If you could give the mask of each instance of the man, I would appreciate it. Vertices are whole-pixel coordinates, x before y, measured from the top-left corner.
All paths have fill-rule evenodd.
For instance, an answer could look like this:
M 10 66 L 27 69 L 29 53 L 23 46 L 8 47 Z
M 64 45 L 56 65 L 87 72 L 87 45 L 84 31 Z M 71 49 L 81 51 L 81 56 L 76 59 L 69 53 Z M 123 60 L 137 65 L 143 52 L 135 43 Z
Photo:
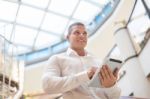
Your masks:
M 96 58 L 93 57 L 90 53 L 85 50 L 85 48 L 87 44 L 87 33 L 84 24 L 83 24 L 79 22 L 72 24 L 69 28 L 67 38 L 70 44 L 68 49 L 66 52 L 52 56 L 48 61 L 48 64 L 45 70 L 42 81 L 43 81 L 43 88 L 47 93 L 51 94 L 62 93 L 62 95 L 63 99 L 119 99 L 120 95 L 120 90 L 116 85 L 118 71 L 117 70 L 114 74 L 106 65 L 103 65 L 100 71 L 100 81 L 104 88 L 97 88 L 89 87 L 88 85 L 96 70 L 96 67 L 98 63 Z

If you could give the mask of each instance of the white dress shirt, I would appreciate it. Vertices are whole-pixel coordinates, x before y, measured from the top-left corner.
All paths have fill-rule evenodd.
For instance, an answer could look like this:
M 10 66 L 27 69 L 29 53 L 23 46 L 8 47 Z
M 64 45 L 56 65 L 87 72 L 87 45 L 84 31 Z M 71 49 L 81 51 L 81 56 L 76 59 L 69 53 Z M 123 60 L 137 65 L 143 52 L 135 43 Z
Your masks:
M 62 95 L 63 99 L 119 99 L 120 95 L 120 90 L 116 85 L 116 83 L 113 87 L 109 88 L 94 88 L 88 87 L 88 84 L 90 80 L 87 74 L 87 69 L 92 66 L 100 66 L 98 60 L 87 52 L 86 56 L 79 56 L 75 51 L 70 48 L 68 48 L 68 50 L 66 52 L 52 56 L 48 61 L 48 63 L 46 67 L 42 78 L 43 86 L 44 91 L 50 94 L 62 93 Z

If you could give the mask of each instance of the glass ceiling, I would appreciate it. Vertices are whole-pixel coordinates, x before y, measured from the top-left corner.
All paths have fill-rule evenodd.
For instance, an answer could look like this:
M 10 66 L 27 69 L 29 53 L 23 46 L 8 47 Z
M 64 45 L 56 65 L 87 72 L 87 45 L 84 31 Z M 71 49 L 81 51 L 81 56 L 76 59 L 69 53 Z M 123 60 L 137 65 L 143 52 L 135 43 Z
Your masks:
M 112 0 L 0 0 L 0 35 L 4 36 L 8 41 L 12 42 L 16 45 L 18 49 L 17 54 L 21 54 L 35 51 L 44 48 L 49 47 L 60 42 L 64 40 L 64 36 L 69 25 L 74 22 L 77 21 L 83 22 L 87 25 L 92 21 L 97 14 L 101 12 L 103 7 L 109 2 Z
M 127 25 L 129 26 L 127 26 L 129 30 L 131 35 L 135 41 L 135 42 L 139 44 L 143 41 L 145 35 L 145 31 L 146 32 L 149 27 L 150 29 L 150 20 L 148 16 L 148 14 L 145 9 L 143 3 L 142 4 L 141 0 L 138 0 L 134 10 L 133 13 L 132 17 L 131 18 L 131 22 Z M 150 2 L 149 0 L 148 0 L 149 2 L 149 3 L 145 1 L 147 4 L 147 6 Z
M 39 57 L 43 58 L 46 57 L 51 54 L 58 53 L 63 48 L 67 47 L 67 43 L 64 36 L 67 34 L 67 30 L 68 26 L 74 22 L 79 21 L 84 23 L 88 28 L 90 34 L 96 30 L 110 15 L 113 11 L 113 9 L 117 6 L 116 2 L 121 0 L 0 0 L 0 36 L 4 36 L 7 40 L 15 45 L 14 49 L 12 45 L 7 45 L 6 48 L 8 52 L 9 53 L 15 55 L 23 56 L 23 58 L 26 62 L 30 61 L 34 61 L 37 60 L 38 62 Z M 132 20 L 129 24 L 128 27 L 130 31 L 135 38 L 136 41 L 139 42 L 143 39 L 144 35 L 143 35 L 145 30 L 149 27 L 150 27 L 150 23 L 149 19 L 141 2 L 141 1 L 138 0 L 138 2 L 134 12 L 132 16 Z M 150 2 L 149 0 L 145 0 L 145 1 L 150 9 Z M 141 23 L 143 27 L 141 29 Z

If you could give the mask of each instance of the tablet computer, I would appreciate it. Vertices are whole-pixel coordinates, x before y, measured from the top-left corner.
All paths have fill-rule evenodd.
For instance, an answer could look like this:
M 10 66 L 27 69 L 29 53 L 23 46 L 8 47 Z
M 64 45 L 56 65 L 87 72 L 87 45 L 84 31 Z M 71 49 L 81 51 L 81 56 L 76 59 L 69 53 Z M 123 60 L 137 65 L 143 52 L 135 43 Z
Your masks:
M 109 58 L 110 59 L 105 59 L 103 62 L 104 66 L 105 64 L 109 66 L 109 67 L 112 71 L 113 73 L 117 68 L 120 69 L 122 67 L 123 63 L 122 61 L 117 59 Z M 89 84 L 89 87 L 98 87 L 96 88 L 100 87 L 103 87 L 100 82 L 99 76 L 99 72 L 101 68 L 102 67 L 99 67 L 92 78 Z

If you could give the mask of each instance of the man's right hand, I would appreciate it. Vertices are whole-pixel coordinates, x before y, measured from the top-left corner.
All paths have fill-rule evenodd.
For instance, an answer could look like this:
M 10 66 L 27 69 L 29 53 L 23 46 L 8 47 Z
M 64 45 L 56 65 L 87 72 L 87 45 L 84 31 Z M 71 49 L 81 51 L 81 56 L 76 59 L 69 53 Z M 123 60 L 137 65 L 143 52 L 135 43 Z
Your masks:
M 95 73 L 97 69 L 97 67 L 90 67 L 87 71 L 87 72 L 89 79 L 91 79 Z

